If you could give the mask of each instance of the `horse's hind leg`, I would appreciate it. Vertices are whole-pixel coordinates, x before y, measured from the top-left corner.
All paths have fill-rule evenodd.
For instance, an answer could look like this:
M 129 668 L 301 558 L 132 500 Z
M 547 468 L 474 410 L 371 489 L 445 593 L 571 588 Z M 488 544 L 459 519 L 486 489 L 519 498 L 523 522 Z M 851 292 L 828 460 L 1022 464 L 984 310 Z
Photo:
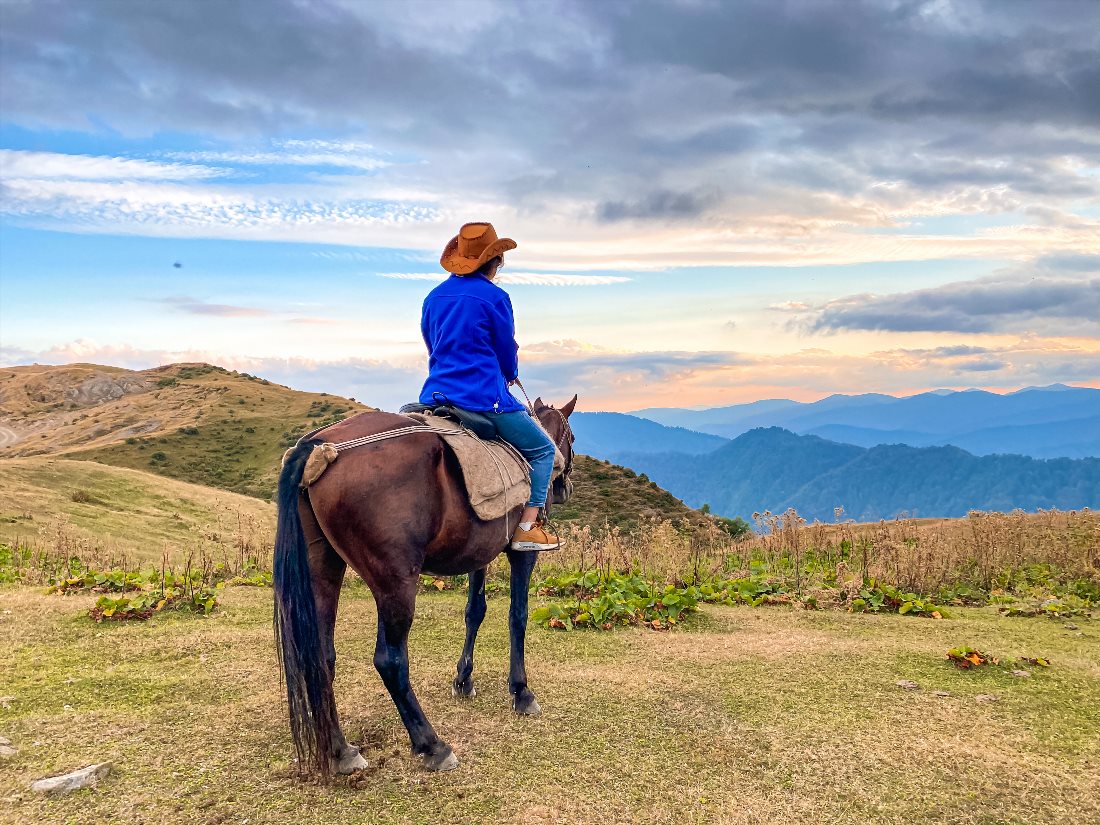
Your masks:
M 509 550 L 507 554 L 511 568 L 509 625 L 510 629 L 510 659 L 509 688 L 513 698 L 513 708 L 520 715 L 538 715 L 541 710 L 533 692 L 528 688 L 525 664 L 525 635 L 528 618 L 528 595 L 532 573 L 538 556 L 538 552 L 521 552 Z
M 334 677 L 336 661 L 334 630 L 341 588 L 347 565 L 331 546 L 321 531 L 311 510 L 303 505 L 300 509 L 304 534 L 308 543 L 308 560 L 318 622 L 320 641 L 325 650 L 330 674 Z M 369 766 L 356 747 L 348 743 L 341 729 L 337 727 L 333 734 L 330 752 L 330 763 L 333 773 L 348 774 Z
M 433 771 L 447 771 L 457 767 L 458 761 L 450 747 L 440 739 L 423 713 L 409 680 L 407 640 L 413 617 L 418 577 L 412 577 L 405 581 L 369 581 L 375 596 L 378 610 L 378 633 L 374 663 L 395 704 L 410 737 L 413 754 L 422 759 L 425 767 Z
M 465 645 L 457 667 L 457 673 L 452 686 L 452 695 L 470 698 L 477 694 L 472 678 L 473 666 L 473 651 L 476 638 L 486 612 L 485 586 L 486 568 L 481 568 L 469 574 L 469 589 L 468 602 L 465 613 L 466 633 Z

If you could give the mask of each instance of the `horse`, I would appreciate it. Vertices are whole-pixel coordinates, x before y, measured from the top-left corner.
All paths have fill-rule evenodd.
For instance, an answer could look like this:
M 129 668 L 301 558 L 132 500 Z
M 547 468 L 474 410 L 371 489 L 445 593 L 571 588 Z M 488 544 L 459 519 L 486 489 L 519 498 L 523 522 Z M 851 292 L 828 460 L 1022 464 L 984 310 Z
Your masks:
M 457 463 L 438 435 L 425 431 L 349 449 L 308 487 L 301 486 L 305 463 L 314 447 L 325 442 L 337 443 L 411 425 L 408 417 L 384 412 L 364 412 L 309 435 L 287 452 L 277 485 L 278 516 L 273 568 L 275 637 L 286 685 L 290 727 L 300 772 L 348 774 L 367 767 L 367 762 L 341 731 L 332 687 L 335 669 L 334 629 L 342 584 L 348 565 L 366 582 L 376 602 L 378 620 L 374 664 L 408 732 L 413 754 L 431 771 L 453 770 L 459 763 L 451 747 L 438 736 L 422 710 L 410 683 L 407 644 L 421 572 L 439 575 L 469 574 L 468 602 L 465 611 L 466 638 L 451 687 L 454 697 L 474 697 L 473 648 L 485 611 L 486 565 L 505 551 L 510 565 L 510 653 L 509 688 L 515 713 L 536 716 L 541 709 L 527 682 L 524 653 L 530 581 L 539 552 L 513 552 L 508 545 L 522 513 L 522 506 L 493 521 L 479 521 L 469 503 Z M 577 396 L 559 409 L 536 400 L 532 411 L 563 454 L 566 470 L 552 482 L 547 505 L 564 503 L 572 494 L 573 435 L 568 419 L 578 401 Z

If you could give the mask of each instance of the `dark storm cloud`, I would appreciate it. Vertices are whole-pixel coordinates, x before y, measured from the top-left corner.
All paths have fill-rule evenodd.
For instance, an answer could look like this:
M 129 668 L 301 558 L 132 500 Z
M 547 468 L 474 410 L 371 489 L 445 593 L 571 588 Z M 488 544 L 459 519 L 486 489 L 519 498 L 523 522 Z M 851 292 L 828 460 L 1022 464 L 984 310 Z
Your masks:
M 833 332 L 841 330 L 868 330 L 902 332 L 925 331 L 979 333 L 1017 331 L 1038 327 L 1047 333 L 1094 331 L 1100 326 L 1100 255 L 1082 254 L 1046 255 L 1026 264 L 998 272 L 990 277 L 890 295 L 852 295 L 831 301 L 807 314 L 800 311 L 792 326 L 810 332 Z M 991 351 L 966 344 L 921 351 L 939 357 L 982 355 Z
M 1050 0 L 1043 3 L 820 0 L 721 3 L 692 0 L 609 2 L 488 2 L 428 13 L 438 5 L 276 0 L 260 2 L 41 2 L 5 3 L 0 48 L 0 105 L 7 120 L 32 127 L 88 128 L 91 123 L 139 135 L 169 131 L 198 132 L 223 138 L 328 133 L 367 138 L 388 150 L 414 152 L 439 174 L 535 209 L 556 197 L 578 202 L 595 221 L 672 221 L 723 213 L 725 201 L 782 186 L 802 192 L 865 193 L 881 178 L 906 181 L 918 191 L 1003 186 L 1029 197 L 1088 197 L 1098 184 L 1053 162 L 1065 154 L 1100 157 L 1100 142 L 1092 138 L 1100 116 L 1100 3 Z
M 962 345 L 935 348 L 929 352 L 942 357 L 953 357 L 984 354 L 990 351 L 983 347 L 978 347 Z
M 1070 323 L 1095 327 L 1100 319 L 1100 274 L 1074 278 L 1039 275 L 1026 279 L 999 280 L 989 279 L 947 284 L 939 287 L 891 295 L 855 295 L 833 301 L 818 310 L 803 326 L 810 331 L 871 330 L 901 332 L 932 331 L 978 333 L 997 332 L 1040 324 L 1049 332 L 1056 332 L 1059 324 Z
M 394 117 L 406 120 L 414 106 L 420 126 L 448 124 L 459 131 L 477 119 L 476 107 L 461 104 L 475 88 L 479 99 L 503 95 L 501 84 L 464 66 L 463 61 L 403 46 L 348 10 L 330 2 L 300 3 L 289 0 L 267 0 L 263 3 L 152 2 L 107 2 L 41 2 L 6 5 L 3 32 L 3 107 L 8 118 L 51 125 L 80 126 L 86 115 L 101 118 L 128 131 L 144 133 L 170 128 L 236 134 L 253 132 L 268 135 L 313 125 L 347 129 L 366 119 L 372 127 Z
M 534 345 L 527 350 L 535 351 L 550 346 L 544 356 L 527 361 L 523 371 L 530 377 L 529 384 L 541 392 L 545 388 L 583 388 L 589 393 L 605 393 L 614 386 L 654 384 L 677 381 L 698 374 L 726 367 L 745 366 L 757 363 L 759 359 L 739 353 L 726 351 L 680 352 L 675 351 L 571 353 L 567 351 L 559 351 L 552 345 Z
M 685 219 L 696 218 L 718 203 L 720 198 L 717 192 L 694 193 L 690 192 L 675 192 L 662 190 L 650 193 L 638 200 L 602 202 L 597 208 L 597 217 L 603 222 L 611 222 L 629 219 Z
M 1004 369 L 1010 365 L 1004 361 L 992 359 L 983 359 L 972 361 L 962 362 L 956 366 L 956 370 L 964 372 L 980 372 L 995 371 Z

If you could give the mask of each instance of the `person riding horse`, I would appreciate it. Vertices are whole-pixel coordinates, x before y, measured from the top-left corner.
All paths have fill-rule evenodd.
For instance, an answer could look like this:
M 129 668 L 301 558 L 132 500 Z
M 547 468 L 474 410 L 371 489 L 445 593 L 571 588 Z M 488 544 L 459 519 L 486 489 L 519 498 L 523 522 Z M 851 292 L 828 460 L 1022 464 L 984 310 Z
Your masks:
M 498 239 L 490 224 L 467 224 L 447 247 L 441 262 L 454 275 L 430 293 L 424 305 L 423 330 L 431 358 L 422 400 L 474 411 L 494 421 L 498 434 L 513 443 L 531 464 L 531 490 L 527 506 L 516 505 L 499 517 L 482 519 L 473 508 L 455 458 L 438 430 L 399 414 L 369 410 L 304 436 L 285 454 L 277 491 L 278 521 L 273 558 L 274 630 L 285 682 L 290 730 L 300 770 L 324 775 L 350 773 L 367 767 L 366 760 L 342 732 L 333 689 L 336 665 L 335 624 L 344 576 L 349 566 L 365 581 L 376 602 L 377 622 L 374 663 L 408 732 L 413 753 L 429 771 L 447 771 L 459 765 L 453 749 L 437 735 L 419 703 L 409 673 L 408 641 L 422 572 L 443 577 L 468 573 L 465 640 L 450 688 L 455 697 L 474 697 L 474 646 L 486 609 L 485 587 L 488 564 L 505 552 L 510 570 L 508 691 L 516 714 L 535 717 L 541 708 L 528 683 L 525 656 L 529 587 L 539 551 L 558 547 L 559 542 L 536 520 L 541 505 L 565 503 L 573 493 L 574 437 L 569 421 L 578 397 L 557 408 L 536 400 L 529 415 L 507 389 L 519 377 L 510 298 L 493 281 L 505 251 L 516 247 L 514 240 Z M 562 449 L 562 473 L 550 483 L 556 447 Z
M 518 345 L 515 340 L 515 324 L 510 297 L 494 280 L 504 264 L 503 253 L 518 247 L 514 239 L 498 237 L 491 223 L 466 223 L 446 245 L 439 263 L 451 276 L 428 294 L 423 303 L 421 330 L 429 355 L 429 373 L 418 400 L 425 405 L 444 403 L 467 410 L 489 414 L 499 437 L 515 446 L 531 465 L 531 494 L 511 542 L 511 549 L 520 551 L 551 550 L 560 547 L 559 539 L 548 532 L 538 515 L 545 504 L 553 469 L 556 444 L 528 410 L 508 390 L 518 379 Z

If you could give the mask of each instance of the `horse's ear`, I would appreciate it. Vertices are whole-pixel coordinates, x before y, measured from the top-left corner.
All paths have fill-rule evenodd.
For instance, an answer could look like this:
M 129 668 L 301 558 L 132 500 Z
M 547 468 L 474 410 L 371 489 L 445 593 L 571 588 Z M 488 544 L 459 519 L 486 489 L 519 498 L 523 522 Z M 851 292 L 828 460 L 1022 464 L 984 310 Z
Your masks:
M 561 409 L 560 411 L 567 419 L 574 410 L 579 397 L 575 394 L 574 397 L 565 405 Z

